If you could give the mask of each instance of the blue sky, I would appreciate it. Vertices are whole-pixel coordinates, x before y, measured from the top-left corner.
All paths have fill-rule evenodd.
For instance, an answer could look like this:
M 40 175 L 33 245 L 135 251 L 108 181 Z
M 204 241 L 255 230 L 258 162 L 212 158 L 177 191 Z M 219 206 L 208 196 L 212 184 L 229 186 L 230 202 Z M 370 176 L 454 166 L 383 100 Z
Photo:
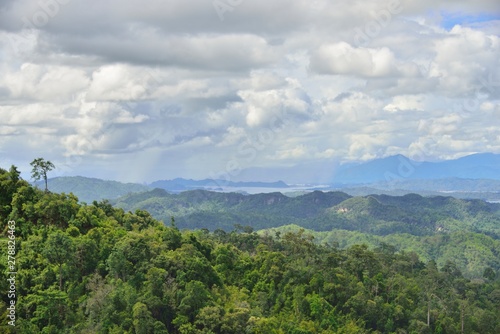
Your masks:
M 475 24 L 491 22 L 500 21 L 500 15 L 497 13 L 482 13 L 478 14 L 456 13 L 442 13 L 442 21 L 441 26 L 446 29 L 450 30 L 456 25 L 467 26 L 471 26 Z
M 275 180 L 282 176 L 286 182 L 326 182 L 334 167 L 343 163 L 364 161 L 399 154 L 433 161 L 454 158 L 480 152 L 500 153 L 500 25 L 498 0 L 465 1 L 395 0 L 326 1 L 286 0 L 223 1 L 224 6 L 215 6 L 213 1 L 150 0 L 146 6 L 139 0 L 84 1 L 80 0 L 11 0 L 0 3 L 0 166 L 6 168 L 15 163 L 28 178 L 31 160 L 40 156 L 52 161 L 58 168 L 52 175 L 79 175 L 124 181 L 142 182 L 179 177 L 198 179 L 221 176 L 235 180 Z

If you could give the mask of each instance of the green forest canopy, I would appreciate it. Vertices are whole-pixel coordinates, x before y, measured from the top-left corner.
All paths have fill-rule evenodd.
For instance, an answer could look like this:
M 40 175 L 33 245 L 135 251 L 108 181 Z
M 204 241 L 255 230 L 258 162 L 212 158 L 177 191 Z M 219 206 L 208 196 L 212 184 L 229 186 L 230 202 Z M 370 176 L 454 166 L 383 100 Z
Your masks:
M 334 245 L 318 245 L 303 231 L 277 233 L 273 236 L 261 235 L 244 228 L 239 231 L 178 230 L 174 220 L 169 227 L 156 220 L 146 211 L 127 212 L 104 201 L 83 205 L 72 195 L 43 192 L 29 185 L 13 167 L 9 171 L 0 169 L 0 217 L 4 235 L 8 220 L 16 221 L 17 310 L 16 331 L 6 321 L 8 298 L 3 294 L 0 306 L 2 315 L 1 332 L 46 333 L 293 333 L 500 333 L 500 282 L 494 270 L 486 270 L 480 279 L 466 279 L 452 260 L 439 267 L 434 261 L 424 262 L 413 252 L 396 252 L 393 246 L 383 243 L 371 250 L 365 245 L 354 245 L 342 250 Z M 7 270 L 5 257 L 0 263 L 0 270 L 5 274 Z M 6 292 L 8 282 L 2 278 L 0 289 Z M 6 249 L 6 239 L 2 237 L 2 249 Z

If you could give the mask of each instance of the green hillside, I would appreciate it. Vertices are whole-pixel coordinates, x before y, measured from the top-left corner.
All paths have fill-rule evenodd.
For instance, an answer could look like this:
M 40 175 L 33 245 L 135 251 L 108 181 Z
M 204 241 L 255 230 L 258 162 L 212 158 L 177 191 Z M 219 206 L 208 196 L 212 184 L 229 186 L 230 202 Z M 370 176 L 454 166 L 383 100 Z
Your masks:
M 251 195 L 211 192 L 199 190 L 186 192 L 175 195 L 158 189 L 150 192 L 129 195 L 119 199 L 116 205 L 127 210 L 147 210 L 155 217 L 168 223 L 173 215 L 179 228 L 232 231 L 237 226 L 248 226 L 263 233 L 274 227 L 279 231 L 289 231 L 289 226 L 295 226 L 293 232 L 305 227 L 314 237 L 316 242 L 333 244 L 343 248 L 363 243 L 376 248 L 382 243 L 393 246 L 398 251 L 414 252 L 427 261 L 433 260 L 442 265 L 452 258 L 467 277 L 481 277 L 485 269 L 490 267 L 496 271 L 500 269 L 500 224 L 499 205 L 477 200 L 464 200 L 442 196 L 424 197 L 414 194 L 402 196 L 375 195 L 355 197 L 339 192 L 312 192 L 291 198 L 278 193 Z
M 304 230 L 305 234 L 312 236 L 315 243 L 320 244 L 326 244 L 345 249 L 360 244 L 366 244 L 373 250 L 383 245 L 393 247 L 396 252 L 415 252 L 424 262 L 435 261 L 438 266 L 443 266 L 451 259 L 467 277 L 481 277 L 487 268 L 491 268 L 495 271 L 500 270 L 500 240 L 478 233 L 462 231 L 457 231 L 447 234 L 441 233 L 428 236 L 418 236 L 407 234 L 392 234 L 383 236 L 353 231 L 336 229 L 326 232 L 319 232 L 311 230 Z M 283 234 L 290 232 L 296 233 L 304 228 L 297 225 L 288 225 L 274 228 L 257 231 L 260 235 L 276 236 L 276 233 Z
M 157 219 L 167 222 L 174 216 L 180 228 L 206 228 L 213 231 L 217 229 L 232 230 L 235 224 L 248 225 L 255 229 L 261 229 L 291 224 L 295 224 L 317 231 L 328 231 L 332 229 L 343 229 L 381 235 L 396 233 L 408 233 L 414 235 L 430 235 L 462 230 L 487 234 L 495 238 L 500 237 L 500 205 L 477 200 L 465 200 L 442 196 L 424 197 L 414 194 L 399 196 L 376 195 L 353 197 L 341 192 L 324 192 L 316 191 L 294 197 L 288 197 L 280 193 L 274 193 L 251 195 L 212 192 L 201 190 L 189 191 L 178 194 L 170 194 L 162 190 L 157 190 L 124 196 L 113 202 L 116 206 L 128 211 L 147 210 Z
M 245 195 L 237 193 L 223 193 L 200 190 L 187 191 L 179 194 L 171 194 L 159 189 L 148 192 L 124 196 L 113 202 L 115 206 L 131 211 L 139 209 L 149 211 L 155 218 L 168 222 L 174 215 L 180 228 L 206 228 L 212 230 L 220 228 L 229 231 L 233 229 L 235 224 L 248 225 L 256 229 L 302 222 L 318 216 L 327 208 L 337 205 L 351 196 L 340 192 L 329 192 L 325 193 L 318 191 L 312 192 L 295 198 L 288 197 L 278 192 L 252 195 Z
M 57 177 L 48 180 L 48 187 L 52 192 L 63 193 L 74 193 L 82 202 L 90 203 L 95 200 L 99 201 L 105 199 L 115 199 L 130 193 L 142 192 L 150 190 L 149 186 L 132 183 L 123 183 L 115 181 L 110 181 L 93 178 L 89 178 L 78 176 L 72 177 Z
M 414 252 L 399 252 L 385 243 L 373 248 L 357 244 L 341 250 L 328 237 L 328 232 L 320 232 L 328 243 L 314 243 L 313 238 L 303 231 L 277 233 L 273 236 L 260 235 L 244 227 L 236 231 L 179 230 L 174 221 L 167 226 L 156 220 L 146 211 L 129 212 L 113 207 L 106 201 L 83 204 L 75 196 L 44 191 L 31 187 L 13 167 L 9 172 L 0 168 L 0 223 L 1 231 L 0 289 L 5 292 L 0 299 L 0 333 L 83 333 L 234 334 L 253 334 L 444 333 L 494 334 L 500 332 L 500 278 L 494 268 L 486 267 L 481 276 L 474 279 L 465 277 L 454 259 L 461 263 L 459 239 L 478 249 L 497 247 L 496 241 L 486 236 L 475 236 L 468 231 L 421 236 L 407 235 L 403 243 L 434 243 L 442 246 L 429 248 L 449 257 L 443 265 L 420 257 Z M 248 199 L 216 194 L 208 202 L 204 193 L 194 192 L 189 203 L 178 201 L 180 213 L 206 204 L 213 214 L 216 207 L 248 207 L 277 206 L 290 209 L 295 216 L 299 212 L 287 198 L 274 194 Z M 300 214 L 306 217 L 348 201 L 361 210 L 379 214 L 380 199 L 373 197 L 352 201 L 341 194 L 318 194 L 305 197 L 310 210 Z M 473 260 L 475 252 L 473 248 L 464 258 Z M 14 263 L 8 263 L 7 254 L 16 259 Z M 475 211 L 465 207 L 461 214 Z M 274 208 L 269 208 L 269 212 L 282 212 Z M 391 237 L 374 235 L 374 239 Z M 342 231 L 353 235 L 362 233 Z

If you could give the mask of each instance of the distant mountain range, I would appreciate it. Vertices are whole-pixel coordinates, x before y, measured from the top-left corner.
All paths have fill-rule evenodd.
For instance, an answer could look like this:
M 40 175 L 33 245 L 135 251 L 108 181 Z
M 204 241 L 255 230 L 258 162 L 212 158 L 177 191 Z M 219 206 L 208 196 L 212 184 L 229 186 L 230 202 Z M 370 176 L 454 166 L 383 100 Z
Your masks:
M 437 162 L 418 162 L 401 155 L 374 160 L 364 163 L 343 165 L 335 170 L 331 185 L 320 188 L 325 190 L 332 189 L 340 189 L 352 195 L 384 194 L 401 195 L 413 192 L 428 196 L 446 193 L 459 198 L 472 198 L 496 201 L 500 201 L 500 155 L 487 153 L 485 154 L 476 154 L 453 160 Z M 74 193 L 82 201 L 89 203 L 94 200 L 115 199 L 126 194 L 147 191 L 158 188 L 174 193 L 197 189 L 228 192 L 280 192 L 309 191 L 319 188 L 313 185 L 300 187 L 287 184 L 283 181 L 271 182 L 247 182 L 209 179 L 197 180 L 178 178 L 171 180 L 161 180 L 146 184 L 122 183 L 115 181 L 108 181 L 77 176 L 79 177 L 60 177 L 49 179 L 49 190 L 56 192 Z
M 472 179 L 487 179 L 500 180 L 500 154 L 483 153 L 481 154 L 475 154 L 456 159 L 437 162 L 421 162 L 410 159 L 402 155 L 397 155 L 385 158 L 373 160 L 365 163 L 357 164 L 349 164 L 340 166 L 334 174 L 332 183 L 339 184 L 369 184 L 383 182 L 390 182 L 396 180 L 429 180 L 453 178 Z
M 133 183 L 123 183 L 115 181 L 110 181 L 94 178 L 90 178 L 78 176 L 72 177 L 59 177 L 48 179 L 48 187 L 50 191 L 58 193 L 74 193 L 82 202 L 91 203 L 95 200 L 99 201 L 105 199 L 114 199 L 127 194 L 151 190 L 149 186 Z M 38 182 L 37 186 L 42 187 L 43 182 Z
M 272 182 L 238 182 L 225 180 L 215 179 L 194 180 L 190 179 L 177 178 L 172 180 L 161 180 L 153 182 L 149 186 L 152 188 L 158 188 L 173 192 L 177 192 L 196 189 L 222 190 L 227 187 L 239 188 L 248 187 L 277 188 L 288 188 L 289 186 L 282 181 Z
M 82 201 L 90 203 L 94 200 L 110 199 L 111 204 L 126 211 L 147 210 L 152 216 L 169 224 L 172 217 L 179 228 L 216 230 L 221 229 L 227 232 L 235 229 L 248 232 L 254 229 L 273 236 L 284 235 L 287 229 L 308 228 L 318 242 L 326 242 L 344 247 L 362 242 L 374 247 L 386 244 L 393 245 L 397 250 L 415 252 L 427 260 L 431 259 L 443 266 L 448 259 L 454 259 L 461 270 L 470 277 L 480 277 L 487 266 L 499 271 L 500 233 L 500 154 L 478 154 L 462 158 L 440 162 L 417 162 L 400 155 L 358 164 L 350 164 L 336 168 L 332 184 L 314 192 L 314 185 L 300 187 L 282 182 L 244 182 L 207 179 L 203 180 L 177 179 L 156 181 L 150 184 L 123 183 L 82 177 L 60 177 L 49 180 L 49 191 L 73 193 Z M 253 189 L 267 193 L 249 194 L 249 189 Z M 484 199 L 498 203 L 486 203 Z
M 196 180 L 177 178 L 173 180 L 162 180 L 156 181 L 148 185 L 133 183 L 123 183 L 116 181 L 103 180 L 78 176 L 72 177 L 59 177 L 48 179 L 48 186 L 50 191 L 60 193 L 73 193 L 83 202 L 90 203 L 95 200 L 99 201 L 105 199 L 112 200 L 128 194 L 149 191 L 156 188 L 164 190 L 171 193 L 177 193 L 190 190 L 201 189 L 220 191 L 231 189 L 234 191 L 245 188 L 285 189 L 289 187 L 287 184 L 281 181 L 273 182 L 240 182 L 208 179 L 202 180 Z M 43 187 L 43 182 L 37 182 L 38 187 Z

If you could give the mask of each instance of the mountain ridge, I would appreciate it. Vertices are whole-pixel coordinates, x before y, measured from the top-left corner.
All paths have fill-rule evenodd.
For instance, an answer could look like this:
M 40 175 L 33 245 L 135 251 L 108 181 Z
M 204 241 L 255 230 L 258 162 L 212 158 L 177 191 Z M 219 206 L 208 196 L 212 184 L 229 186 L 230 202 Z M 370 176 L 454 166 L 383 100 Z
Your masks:
M 71 177 L 67 176 L 49 179 L 49 190 L 56 192 L 73 193 L 83 201 L 88 202 L 105 199 L 114 199 L 132 192 L 148 191 L 155 188 L 159 188 L 175 193 L 196 189 L 202 189 L 226 192 L 248 192 L 252 193 L 265 192 L 276 192 L 311 191 L 321 186 L 322 189 L 369 188 L 383 191 L 406 192 L 415 192 L 427 195 L 433 195 L 441 191 L 448 192 L 456 192 L 455 195 L 462 198 L 477 198 L 496 201 L 500 199 L 500 155 L 491 153 L 479 153 L 452 160 L 433 162 L 419 162 L 408 158 L 402 155 L 396 155 L 363 163 L 351 163 L 341 166 L 333 171 L 330 183 L 306 186 L 297 186 L 280 181 L 272 181 L 268 182 L 213 179 L 196 180 L 181 178 L 175 178 L 171 180 L 158 180 L 148 184 L 126 183 L 89 178 L 78 176 Z
M 268 182 L 252 181 L 236 181 L 217 179 L 207 179 L 197 180 L 180 178 L 176 178 L 171 180 L 160 180 L 150 183 L 149 186 L 153 188 L 161 188 L 170 191 L 176 192 L 194 189 L 202 187 L 214 190 L 218 190 L 224 187 L 258 187 L 281 188 L 288 188 L 289 186 L 283 181 Z
M 294 197 L 288 197 L 279 192 L 249 195 L 215 192 L 204 190 L 193 190 L 175 194 L 171 194 L 158 190 L 140 194 L 131 194 L 113 201 L 114 205 L 127 211 L 148 210 L 156 219 L 167 221 L 173 216 L 181 228 L 199 228 L 232 230 L 234 224 L 247 225 L 255 229 L 267 228 L 290 224 L 295 224 L 320 231 L 330 230 L 336 228 L 382 235 L 393 233 L 408 233 L 416 235 L 430 235 L 440 231 L 453 231 L 463 229 L 474 231 L 478 229 L 483 233 L 500 238 L 500 204 L 487 203 L 481 200 L 463 200 L 448 196 L 425 197 L 415 194 L 409 194 L 402 196 L 377 195 L 361 196 L 353 196 L 337 191 L 322 192 L 316 191 Z
M 455 159 L 434 162 L 428 161 L 417 161 L 400 154 L 379 159 L 375 159 L 364 163 L 354 165 L 350 164 L 339 167 L 332 177 L 332 183 L 349 184 L 363 184 L 395 180 L 426 179 L 456 178 L 475 179 L 487 179 L 500 180 L 500 154 L 488 153 L 478 153 Z
M 90 203 L 95 200 L 99 201 L 105 199 L 114 199 L 127 194 L 127 193 L 147 191 L 151 189 L 147 186 L 136 183 L 124 183 L 117 181 L 109 180 L 105 180 L 80 176 L 60 176 L 62 177 L 48 178 L 48 187 L 50 191 L 60 193 L 74 193 L 82 202 Z M 43 182 L 39 182 L 35 185 L 42 185 Z

